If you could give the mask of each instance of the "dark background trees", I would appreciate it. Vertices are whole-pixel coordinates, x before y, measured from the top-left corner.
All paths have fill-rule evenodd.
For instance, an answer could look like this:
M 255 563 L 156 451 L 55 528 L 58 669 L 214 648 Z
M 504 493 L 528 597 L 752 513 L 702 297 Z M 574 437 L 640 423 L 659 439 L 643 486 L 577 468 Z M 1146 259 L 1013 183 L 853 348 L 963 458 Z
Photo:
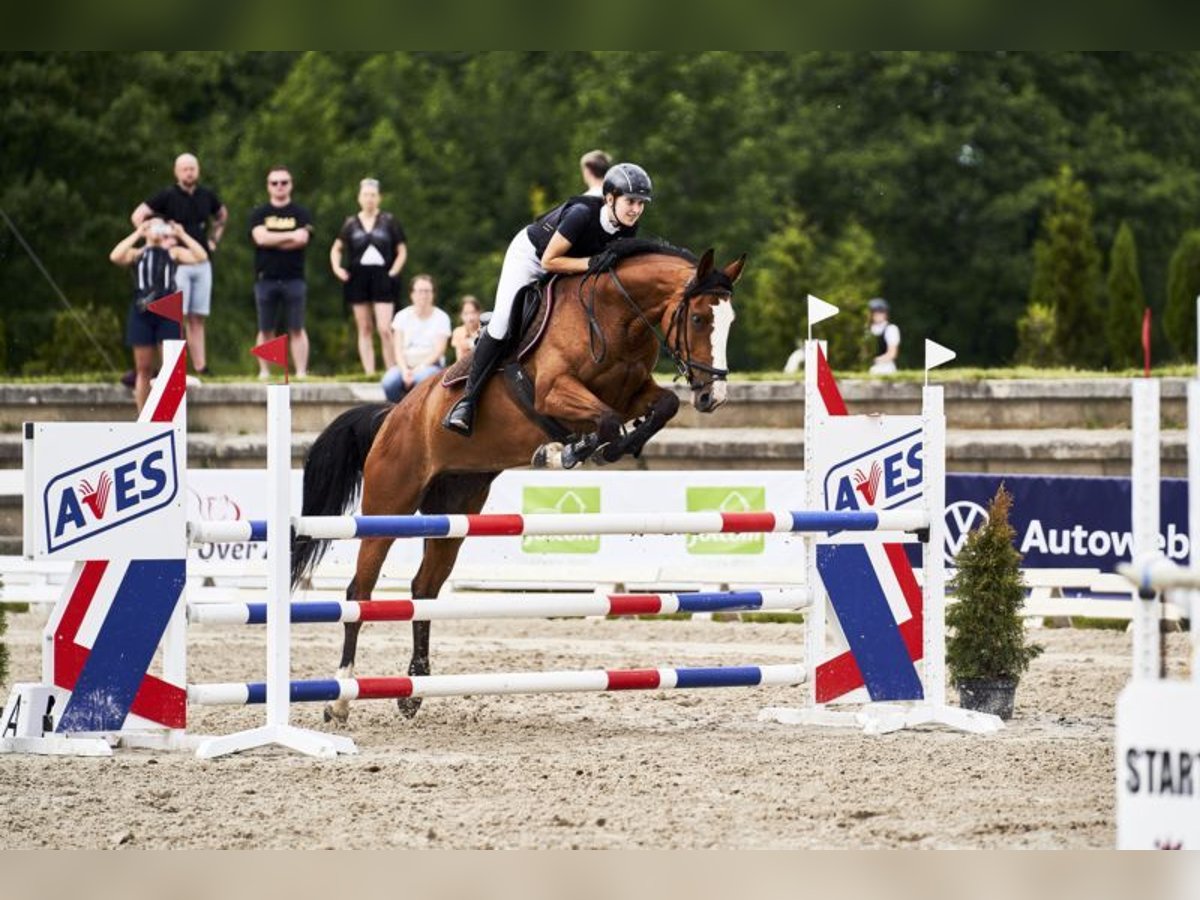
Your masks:
M 141 199 L 170 181 L 173 156 L 191 149 L 232 211 L 228 237 L 217 257 L 210 349 L 218 372 L 253 371 L 245 353 L 254 335 L 247 211 L 263 200 L 266 166 L 284 161 L 296 176 L 296 199 L 313 210 L 318 228 L 309 254 L 310 316 L 315 372 L 355 371 L 354 335 L 324 258 L 339 224 L 355 207 L 356 182 L 367 174 L 382 179 L 385 204 L 400 216 L 410 236 L 410 273 L 433 272 L 442 304 L 453 311 L 462 292 L 490 298 L 501 253 L 517 227 L 562 196 L 579 189 L 576 158 L 592 146 L 644 164 L 654 177 L 659 198 L 645 217 L 645 229 L 697 250 L 714 245 L 722 262 L 748 250 L 751 264 L 738 296 L 747 328 L 735 328 L 731 359 L 740 368 L 778 369 L 803 326 L 803 290 L 858 308 L 877 286 L 907 337 L 901 361 L 915 363 L 925 334 L 955 348 L 969 364 L 1007 364 L 1016 350 L 1016 324 L 1032 294 L 1034 242 L 1043 234 L 1060 169 L 1069 165 L 1092 207 L 1091 240 L 1106 258 L 1122 220 L 1137 234 L 1137 274 L 1156 313 L 1166 304 L 1168 262 L 1183 234 L 1200 224 L 1200 53 L 360 53 L 54 53 L 0 53 L 0 203 L 72 302 L 93 311 L 113 359 L 125 359 L 104 310 L 124 321 L 128 275 L 107 263 L 107 252 L 128 230 L 128 214 Z M 0 225 L 0 363 L 10 372 L 63 369 L 61 303 L 4 223 Z M 855 365 L 854 327 L 838 338 L 842 365 Z

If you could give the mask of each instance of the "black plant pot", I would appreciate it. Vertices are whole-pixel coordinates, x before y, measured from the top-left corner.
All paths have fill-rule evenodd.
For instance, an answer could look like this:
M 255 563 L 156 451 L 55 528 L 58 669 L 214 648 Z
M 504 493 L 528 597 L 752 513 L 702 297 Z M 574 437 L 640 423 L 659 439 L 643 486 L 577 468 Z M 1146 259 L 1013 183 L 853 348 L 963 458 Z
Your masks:
M 1012 718 L 1018 679 L 1004 678 L 995 679 L 967 679 L 956 682 L 960 700 L 960 706 L 965 709 L 996 715 L 1006 721 Z

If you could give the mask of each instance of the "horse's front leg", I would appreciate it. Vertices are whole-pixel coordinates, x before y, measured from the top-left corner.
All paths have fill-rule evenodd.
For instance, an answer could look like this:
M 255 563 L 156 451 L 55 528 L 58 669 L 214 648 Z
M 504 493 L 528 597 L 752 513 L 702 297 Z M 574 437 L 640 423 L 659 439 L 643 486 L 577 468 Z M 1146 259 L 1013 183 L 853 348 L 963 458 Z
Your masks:
M 649 379 L 630 404 L 630 409 L 643 411 L 619 444 L 619 455 L 631 455 L 636 458 L 640 455 L 646 443 L 666 425 L 676 414 L 679 408 L 679 397 L 672 391 L 661 386 Z
M 535 397 L 535 407 L 540 414 L 569 421 L 585 420 L 595 423 L 595 434 L 587 436 L 566 448 L 556 444 L 543 445 L 534 453 L 533 467 L 569 468 L 596 453 L 611 463 L 620 457 L 621 451 L 623 416 L 594 395 L 580 380 L 568 375 L 562 375 L 555 379 L 549 389 Z

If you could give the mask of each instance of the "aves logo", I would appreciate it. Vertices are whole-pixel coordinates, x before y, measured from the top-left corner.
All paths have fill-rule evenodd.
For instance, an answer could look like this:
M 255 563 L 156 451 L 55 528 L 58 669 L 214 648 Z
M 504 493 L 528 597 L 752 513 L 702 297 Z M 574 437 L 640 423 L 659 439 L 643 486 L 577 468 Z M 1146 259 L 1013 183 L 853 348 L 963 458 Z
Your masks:
M 53 552 L 91 538 L 149 514 L 171 503 L 179 491 L 174 430 L 167 430 L 156 436 L 52 476 L 47 482 L 42 498 L 47 552 Z
M 873 508 L 882 476 L 882 467 L 877 459 L 871 465 L 868 473 L 860 469 L 854 471 L 855 490 L 861 494 L 866 505 Z
M 973 501 L 964 501 L 951 502 L 945 509 L 945 533 L 944 550 L 947 564 L 954 565 L 955 558 L 964 545 L 970 532 L 986 524 L 988 520 L 988 514 L 983 506 Z
M 112 479 L 108 471 L 102 471 L 94 488 L 88 480 L 82 480 L 79 485 L 79 496 L 82 501 L 91 511 L 94 518 L 98 520 L 103 518 L 107 507 L 107 503 L 112 487 Z
M 922 494 L 924 472 L 921 428 L 915 430 L 834 464 L 828 470 L 824 479 L 824 508 L 837 511 L 857 511 L 893 509 L 918 501 Z

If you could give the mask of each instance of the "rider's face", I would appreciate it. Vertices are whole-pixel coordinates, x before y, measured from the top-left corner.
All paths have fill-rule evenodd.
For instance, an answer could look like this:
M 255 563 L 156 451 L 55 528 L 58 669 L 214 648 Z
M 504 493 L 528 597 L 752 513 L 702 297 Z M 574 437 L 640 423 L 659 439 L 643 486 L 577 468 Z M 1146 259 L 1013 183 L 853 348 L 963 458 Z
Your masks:
M 631 227 L 637 223 L 645 208 L 645 201 L 622 195 L 611 201 L 610 206 L 614 217 L 621 226 Z

